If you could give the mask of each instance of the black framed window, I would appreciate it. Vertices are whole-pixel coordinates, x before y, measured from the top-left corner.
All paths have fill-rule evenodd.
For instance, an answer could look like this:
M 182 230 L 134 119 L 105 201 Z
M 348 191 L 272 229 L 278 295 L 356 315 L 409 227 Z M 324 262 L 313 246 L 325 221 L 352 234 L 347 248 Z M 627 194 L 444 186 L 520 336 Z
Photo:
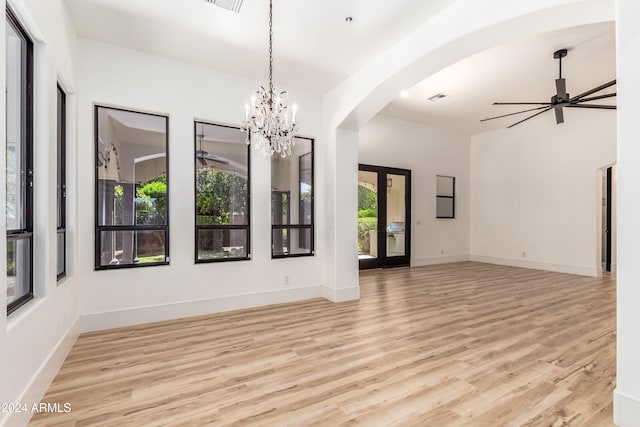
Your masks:
M 62 88 L 58 84 L 57 89 L 57 236 L 56 240 L 57 252 L 57 279 L 59 280 L 65 277 L 66 273 L 66 95 Z
M 436 218 L 455 218 L 455 177 L 436 175 Z
M 33 298 L 33 43 L 11 10 L 7 8 L 6 21 L 6 170 L 6 211 L 7 249 L 7 313 L 11 313 Z
M 246 136 L 236 127 L 199 122 L 194 122 L 195 153 L 195 263 L 237 260 L 246 260 L 250 258 L 250 165 L 249 147 L 246 143 Z
M 96 192 L 95 270 L 142 266 L 164 265 L 169 263 L 169 232 L 168 117 L 159 115 L 101 106 L 95 106 Z
M 308 256 L 314 254 L 314 166 L 313 147 L 314 141 L 310 139 L 297 137 L 290 157 L 283 158 L 274 154 L 271 164 L 272 212 L 272 258 L 280 258 L 294 256 Z

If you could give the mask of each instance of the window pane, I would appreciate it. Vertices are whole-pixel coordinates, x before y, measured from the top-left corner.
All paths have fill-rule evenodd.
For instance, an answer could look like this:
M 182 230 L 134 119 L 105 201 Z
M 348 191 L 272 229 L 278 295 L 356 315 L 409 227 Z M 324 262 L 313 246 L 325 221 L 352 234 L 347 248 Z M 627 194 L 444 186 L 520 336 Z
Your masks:
M 312 158 L 311 147 L 308 147 L 308 152 L 299 157 L 299 189 L 300 195 L 299 202 L 300 208 L 299 212 L 300 224 L 308 225 L 312 225 L 312 211 L 313 207 L 312 200 L 312 187 L 313 183 L 312 178 Z
M 59 231 L 57 234 L 57 276 L 59 277 L 65 273 L 65 258 L 66 250 L 65 252 L 66 240 L 66 233 L 63 231 Z
M 282 225 L 290 223 L 290 192 L 286 191 L 272 191 L 272 220 L 274 225 Z
M 312 227 L 306 227 L 299 229 L 273 229 L 273 245 L 272 256 L 278 256 L 300 254 L 312 254 Z
M 436 202 L 437 200 L 436 207 L 436 216 L 439 218 L 454 218 L 454 199 L 452 198 L 437 197 Z
M 454 197 L 454 178 L 445 176 L 436 176 L 436 186 L 437 186 L 436 190 L 438 196 L 445 196 Z
M 57 92 L 57 228 L 60 229 L 65 227 L 65 205 L 66 201 L 65 166 L 65 148 L 66 142 L 65 119 L 66 97 L 64 93 L 58 85 Z
M 26 228 L 25 213 L 26 189 L 26 153 L 23 141 L 25 137 L 24 121 L 26 113 L 25 109 L 26 103 L 26 79 L 25 72 L 27 42 L 9 19 L 6 26 L 6 177 L 6 225 L 8 230 L 18 230 Z
M 31 285 L 30 261 L 31 253 L 30 247 L 31 243 L 31 238 L 17 239 L 19 240 L 7 239 L 7 303 L 10 304 L 22 297 L 30 293 Z
M 195 157 L 196 163 L 196 225 L 248 225 L 249 221 L 248 209 L 249 191 L 248 173 L 249 167 L 248 148 L 245 141 L 246 136 L 237 128 L 201 123 L 196 123 Z
M 138 231 L 100 231 L 100 266 L 140 264 L 151 263 L 167 263 L 165 247 L 165 230 L 140 230 Z
M 313 180 L 314 175 L 313 164 L 313 140 L 304 138 L 295 138 L 295 144 L 292 148 L 292 154 L 285 158 L 278 156 L 273 156 L 271 160 L 271 195 L 272 225 L 276 226 L 285 225 L 304 225 L 309 227 L 301 228 L 272 228 L 272 256 L 285 256 L 292 255 L 313 254 L 314 195 Z
M 313 217 L 313 164 L 312 141 L 308 139 L 296 138 L 296 142 L 292 149 L 292 155 L 286 158 L 272 156 L 271 173 L 272 199 L 272 224 L 277 225 L 287 224 L 298 225 L 312 225 Z
M 98 183 L 98 225 L 167 225 L 167 182 L 166 178 L 167 164 L 166 150 L 167 146 L 167 118 L 162 116 L 98 107 L 97 114 L 98 139 L 96 143 L 96 159 Z
M 198 260 L 224 259 L 233 258 L 247 258 L 248 234 L 247 229 L 199 229 L 197 233 L 198 239 Z

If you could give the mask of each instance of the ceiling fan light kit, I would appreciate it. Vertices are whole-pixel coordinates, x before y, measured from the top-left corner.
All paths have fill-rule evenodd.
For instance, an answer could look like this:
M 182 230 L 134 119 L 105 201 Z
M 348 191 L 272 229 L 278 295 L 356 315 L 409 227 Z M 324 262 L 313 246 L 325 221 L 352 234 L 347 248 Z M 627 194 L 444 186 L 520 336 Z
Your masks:
M 587 102 L 608 98 L 615 97 L 616 93 L 589 96 L 617 84 L 615 79 L 580 94 L 571 98 L 566 89 L 566 79 L 562 77 L 562 59 L 566 57 L 568 53 L 568 49 L 561 49 L 554 52 L 553 57 L 559 61 L 559 77 L 555 80 L 556 90 L 556 94 L 551 97 L 550 102 L 495 102 L 491 105 L 537 105 L 539 106 L 515 112 L 487 118 L 480 120 L 482 122 L 488 121 L 520 114 L 528 112 L 535 112 L 525 118 L 510 125 L 506 128 L 511 128 L 553 109 L 555 114 L 557 124 L 564 123 L 564 119 L 563 108 L 578 108 L 603 109 L 616 110 L 616 105 L 587 104 Z

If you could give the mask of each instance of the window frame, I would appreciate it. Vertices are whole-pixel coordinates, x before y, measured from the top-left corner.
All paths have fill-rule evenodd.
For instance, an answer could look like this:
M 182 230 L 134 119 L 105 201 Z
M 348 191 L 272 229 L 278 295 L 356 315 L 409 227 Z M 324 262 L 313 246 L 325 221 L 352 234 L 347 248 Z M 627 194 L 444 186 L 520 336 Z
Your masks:
M 24 158 L 20 158 L 20 170 L 25 172 L 25 187 L 24 202 L 20 208 L 20 218 L 24 220 L 24 227 L 14 230 L 6 230 L 6 241 L 29 240 L 29 267 L 28 271 L 29 291 L 24 295 L 7 305 L 7 315 L 11 314 L 28 302 L 34 297 L 33 269 L 34 245 L 33 231 L 34 193 L 33 167 L 34 143 L 33 137 L 34 133 L 34 110 L 33 99 L 34 77 L 34 42 L 9 6 L 6 5 L 6 24 L 11 26 L 24 39 L 26 47 L 22 53 L 24 57 L 19 71 L 24 80 L 24 85 L 19 89 L 23 91 L 24 99 L 21 114 L 21 137 L 20 142 L 21 148 L 24 152 Z M 5 150 L 7 142 L 5 137 Z
M 161 114 L 144 111 L 118 107 L 96 103 L 94 106 L 94 142 L 93 146 L 94 152 L 94 193 L 95 191 L 94 216 L 95 233 L 94 240 L 95 244 L 94 251 L 94 271 L 110 270 L 130 268 L 140 268 L 166 265 L 170 265 L 170 178 L 169 151 L 170 147 L 169 140 L 169 116 Z M 166 225 L 99 225 L 99 192 L 98 155 L 97 157 L 99 132 L 98 125 L 98 112 L 100 108 L 154 116 L 165 119 L 166 127 L 165 135 L 166 183 L 167 187 L 166 198 Z M 143 263 L 100 265 L 101 232 L 110 232 L 126 231 L 131 231 L 135 233 L 137 231 L 164 231 L 165 261 Z
M 436 219 L 456 219 L 456 205 L 455 201 L 456 191 L 456 179 L 454 176 L 436 175 Z M 438 194 L 437 187 L 437 179 L 440 178 L 448 178 L 452 179 L 452 195 L 450 196 L 442 195 Z M 452 211 L 451 216 L 439 216 L 437 212 L 438 212 L 437 206 L 440 199 L 448 199 L 452 200 Z
M 309 141 L 311 145 L 311 149 L 309 153 L 305 153 L 297 158 L 298 164 L 298 177 L 297 184 L 299 188 L 301 183 L 300 170 L 300 163 L 304 155 L 311 154 L 311 222 L 310 224 L 273 224 L 273 213 L 271 217 L 271 259 L 278 259 L 315 256 L 315 139 L 308 137 L 296 136 L 295 138 Z M 274 254 L 274 230 L 303 230 L 310 229 L 310 241 L 309 243 L 310 249 L 308 253 L 300 253 Z M 301 223 L 300 219 L 302 214 L 299 209 L 298 216 L 298 222 Z M 299 208 L 301 203 L 300 196 L 297 202 Z M 289 206 L 292 205 L 291 200 L 289 200 Z M 270 162 L 270 166 L 273 167 L 273 162 Z M 291 162 L 291 155 L 289 159 Z
M 58 235 L 62 234 L 63 238 L 63 249 L 61 254 L 56 250 L 57 261 L 62 255 L 63 268 L 62 272 L 57 273 L 57 282 L 66 277 L 67 256 L 66 223 L 67 196 L 66 185 L 66 145 L 67 141 L 66 124 L 66 118 L 67 114 L 66 109 L 66 94 L 59 82 L 57 85 L 57 100 L 61 102 L 57 106 L 57 123 L 58 127 L 57 142 L 57 176 L 60 180 L 60 187 L 57 186 L 57 193 L 59 193 L 60 201 L 56 226 L 56 249 Z M 58 265 L 56 261 L 56 270 Z
M 194 153 L 193 157 L 194 161 L 194 194 L 194 198 L 193 202 L 194 210 L 194 260 L 195 264 L 217 263 L 222 262 L 245 261 L 252 259 L 251 244 L 252 235 L 251 234 L 251 146 L 247 144 L 247 190 L 246 211 L 247 225 L 216 224 L 206 225 L 199 225 L 197 220 L 198 214 L 196 205 L 197 201 L 197 184 L 198 162 L 197 151 L 198 137 L 197 127 L 199 124 L 215 126 L 232 129 L 241 130 L 239 126 L 218 123 L 201 120 L 194 120 Z M 199 230 L 233 230 L 235 229 L 246 230 L 247 236 L 246 255 L 243 257 L 215 258 L 199 259 L 198 244 Z

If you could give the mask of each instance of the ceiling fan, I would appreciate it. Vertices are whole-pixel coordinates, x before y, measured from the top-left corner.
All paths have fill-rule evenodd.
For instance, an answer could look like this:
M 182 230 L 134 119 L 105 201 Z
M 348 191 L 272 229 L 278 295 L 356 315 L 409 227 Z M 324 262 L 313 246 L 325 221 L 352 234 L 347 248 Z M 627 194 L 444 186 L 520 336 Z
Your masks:
M 529 116 L 507 127 L 511 128 L 530 119 L 553 109 L 556 117 L 556 123 L 559 124 L 564 122 L 563 108 L 580 108 L 605 109 L 616 110 L 616 105 L 588 104 L 587 102 L 608 98 L 615 97 L 616 93 L 589 96 L 617 84 L 615 79 L 589 90 L 574 97 L 570 97 L 566 90 L 566 81 L 562 76 L 562 58 L 567 57 L 568 49 L 562 49 L 554 52 L 553 57 L 559 61 L 559 78 L 555 80 L 556 88 L 556 94 L 551 98 L 550 102 L 495 102 L 491 105 L 539 105 L 539 107 L 532 108 L 512 113 L 482 119 L 481 122 L 497 119 L 528 112 L 536 112 Z
M 204 134 L 200 133 L 195 136 L 199 139 L 199 144 L 200 146 L 198 150 L 196 150 L 196 156 L 198 163 L 200 167 L 208 167 L 208 161 L 215 162 L 226 165 L 229 165 L 231 162 L 226 159 L 222 158 L 218 156 L 209 154 L 208 152 L 203 150 L 202 145 Z

